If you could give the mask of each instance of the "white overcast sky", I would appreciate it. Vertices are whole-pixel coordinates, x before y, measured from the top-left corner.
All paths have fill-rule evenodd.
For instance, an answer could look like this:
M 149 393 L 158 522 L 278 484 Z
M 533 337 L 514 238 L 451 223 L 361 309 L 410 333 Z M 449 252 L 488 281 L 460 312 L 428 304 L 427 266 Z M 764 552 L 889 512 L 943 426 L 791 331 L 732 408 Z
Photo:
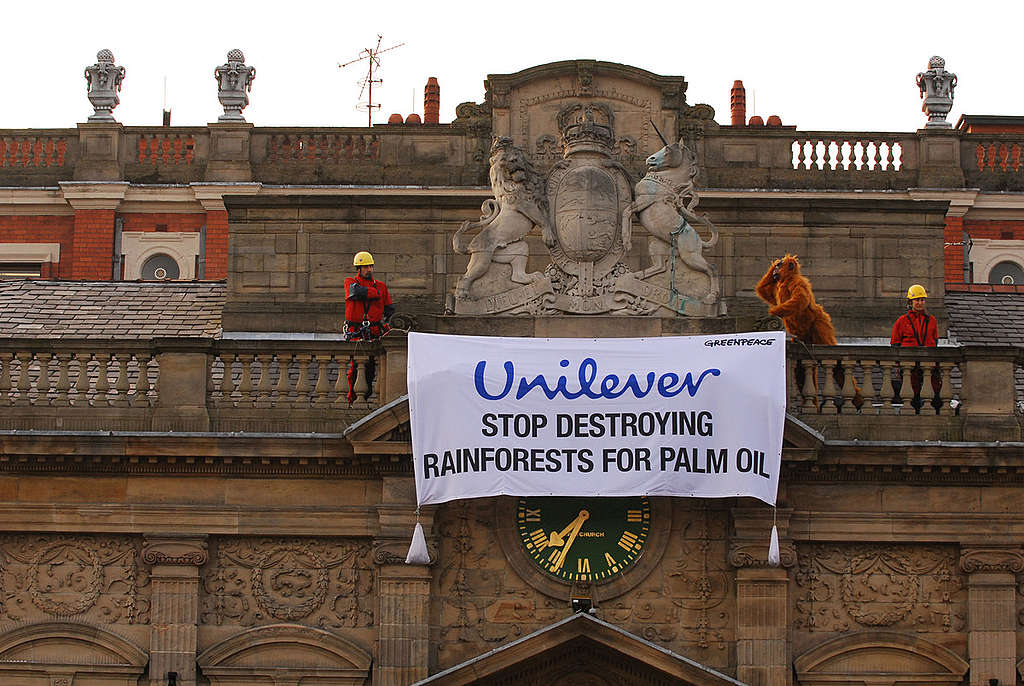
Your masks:
M 1024 2 L 1013 0 L 807 2 L 731 0 L 619 2 L 573 0 L 492 2 L 372 0 L 357 2 L 262 1 L 208 2 L 86 1 L 5 2 L 3 21 L 0 128 L 72 127 L 92 113 L 82 73 L 100 48 L 110 48 L 127 73 L 115 118 L 127 125 L 159 125 L 165 90 L 175 125 L 203 125 L 220 115 L 213 72 L 231 48 L 239 47 L 258 71 L 245 117 L 257 126 L 363 126 L 367 115 L 355 109 L 365 62 L 340 70 L 337 64 L 355 58 L 383 33 L 383 48 L 403 41 L 406 45 L 382 55 L 375 122 L 384 123 L 391 112 L 422 114 L 423 86 L 430 75 L 441 84 L 441 122 L 452 121 L 457 103 L 484 98 L 483 82 L 488 73 L 509 73 L 546 62 L 583 58 L 625 63 L 660 74 L 686 77 L 688 102 L 712 104 L 719 123 L 729 123 L 729 90 L 734 79 L 743 79 L 748 91 L 748 114 L 777 115 L 804 130 L 912 131 L 925 123 L 914 78 L 932 54 L 942 55 L 959 78 L 951 123 L 962 114 L 1024 115 L 1021 42 Z

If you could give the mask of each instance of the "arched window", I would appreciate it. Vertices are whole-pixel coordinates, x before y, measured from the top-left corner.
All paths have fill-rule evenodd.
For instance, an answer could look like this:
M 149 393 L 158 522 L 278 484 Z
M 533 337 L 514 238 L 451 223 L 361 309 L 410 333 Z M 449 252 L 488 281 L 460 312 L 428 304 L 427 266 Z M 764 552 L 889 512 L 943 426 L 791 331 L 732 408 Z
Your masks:
M 1014 285 L 1024 285 L 1024 269 L 1018 264 L 1012 261 L 1005 260 L 998 263 L 990 270 L 988 281 L 991 284 Z
M 174 280 L 179 278 L 180 273 L 180 269 L 176 260 L 167 254 L 157 254 L 150 257 L 144 262 L 140 271 L 140 278 L 143 280 Z

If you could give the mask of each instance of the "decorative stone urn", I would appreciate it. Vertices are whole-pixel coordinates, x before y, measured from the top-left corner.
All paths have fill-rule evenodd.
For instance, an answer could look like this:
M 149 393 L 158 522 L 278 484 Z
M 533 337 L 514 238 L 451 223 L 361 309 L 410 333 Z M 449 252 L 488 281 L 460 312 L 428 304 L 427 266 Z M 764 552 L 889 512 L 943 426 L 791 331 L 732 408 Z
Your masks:
M 916 80 L 921 95 L 924 99 L 921 110 L 929 116 L 926 128 L 951 128 L 951 124 L 945 120 L 952 107 L 954 91 L 957 80 L 956 75 L 945 70 L 945 60 L 939 56 L 932 56 L 928 64 L 928 70 L 917 75 Z
M 227 62 L 215 69 L 214 76 L 218 83 L 218 99 L 224 110 L 224 114 L 217 118 L 220 122 L 245 122 L 241 112 L 249 103 L 248 93 L 251 89 L 252 83 L 255 77 L 255 67 L 246 66 L 243 51 L 236 49 L 227 52 Z
M 88 122 L 115 122 L 111 112 L 119 103 L 118 93 L 125 75 L 125 69 L 116 65 L 111 50 L 103 49 L 97 53 L 97 62 L 85 69 L 84 75 L 88 85 L 87 96 L 95 111 L 93 115 L 88 117 Z

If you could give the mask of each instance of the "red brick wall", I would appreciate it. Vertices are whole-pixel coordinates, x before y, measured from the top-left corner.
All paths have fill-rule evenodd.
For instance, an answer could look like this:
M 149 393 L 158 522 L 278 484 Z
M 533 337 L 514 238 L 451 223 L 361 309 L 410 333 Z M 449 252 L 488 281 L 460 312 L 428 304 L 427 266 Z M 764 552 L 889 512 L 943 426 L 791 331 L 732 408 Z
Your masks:
M 972 239 L 988 239 L 1003 240 L 1008 239 L 1024 241 L 1024 221 L 989 221 L 965 220 L 961 218 L 947 217 L 945 229 L 945 280 L 947 284 L 956 284 L 964 282 L 963 273 L 963 245 L 951 245 L 963 242 L 962 230 L 966 229 Z
M 206 215 L 201 213 L 193 214 L 171 213 L 122 213 L 117 216 L 123 220 L 123 231 L 131 231 L 150 232 L 155 231 L 158 225 L 165 226 L 167 232 L 198 232 L 206 220 Z
M 205 279 L 210 280 L 226 279 L 227 273 L 228 237 L 228 214 L 226 210 L 211 210 L 206 213 L 207 232 L 206 237 L 206 246 Z
M 115 210 L 101 209 L 99 210 L 76 210 L 74 221 L 73 249 L 70 278 L 77 280 L 110 280 L 112 275 L 112 260 Z
M 44 264 L 42 278 L 71 278 L 72 237 L 74 224 L 74 216 L 0 216 L 0 243 L 60 243 L 60 262 L 54 265 Z

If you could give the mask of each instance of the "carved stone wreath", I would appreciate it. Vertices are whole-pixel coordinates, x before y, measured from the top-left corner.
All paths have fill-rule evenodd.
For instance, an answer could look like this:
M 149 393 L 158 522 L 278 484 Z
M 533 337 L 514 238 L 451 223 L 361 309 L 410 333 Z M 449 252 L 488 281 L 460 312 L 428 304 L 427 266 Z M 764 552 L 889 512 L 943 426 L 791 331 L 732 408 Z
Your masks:
M 324 603 L 329 585 L 329 575 L 326 567 L 314 552 L 296 547 L 274 548 L 267 552 L 257 563 L 252 572 L 251 587 L 254 596 L 259 604 L 266 612 L 279 619 L 294 621 L 309 615 Z M 265 567 L 272 567 L 275 560 L 282 560 L 291 555 L 310 560 L 312 564 L 308 567 L 288 571 L 305 573 L 312 572 L 315 576 L 312 595 L 302 601 L 292 604 L 278 601 L 269 594 L 265 583 Z M 279 575 L 275 575 L 271 578 L 272 582 Z
M 842 599 L 849 614 L 860 624 L 868 626 L 890 626 L 900 621 L 913 609 L 918 593 L 918 577 L 879 569 L 884 563 L 874 555 L 859 555 L 851 558 L 847 573 L 842 575 L 841 588 Z M 871 589 L 875 594 L 872 600 L 863 600 L 858 585 L 870 588 L 870 580 L 872 576 L 884 577 L 893 588 L 885 590 Z M 891 600 L 879 600 L 881 596 Z
M 82 546 L 68 543 L 59 543 L 41 549 L 32 560 L 27 589 L 32 601 L 40 610 L 55 616 L 77 615 L 91 608 L 96 602 L 101 592 L 102 566 L 96 553 L 90 549 Z M 54 561 L 66 551 L 73 551 L 75 559 L 88 561 L 87 577 L 84 590 L 80 591 L 77 599 L 73 603 L 52 599 L 52 591 L 39 589 L 39 575 L 43 568 L 62 564 L 68 560 Z

